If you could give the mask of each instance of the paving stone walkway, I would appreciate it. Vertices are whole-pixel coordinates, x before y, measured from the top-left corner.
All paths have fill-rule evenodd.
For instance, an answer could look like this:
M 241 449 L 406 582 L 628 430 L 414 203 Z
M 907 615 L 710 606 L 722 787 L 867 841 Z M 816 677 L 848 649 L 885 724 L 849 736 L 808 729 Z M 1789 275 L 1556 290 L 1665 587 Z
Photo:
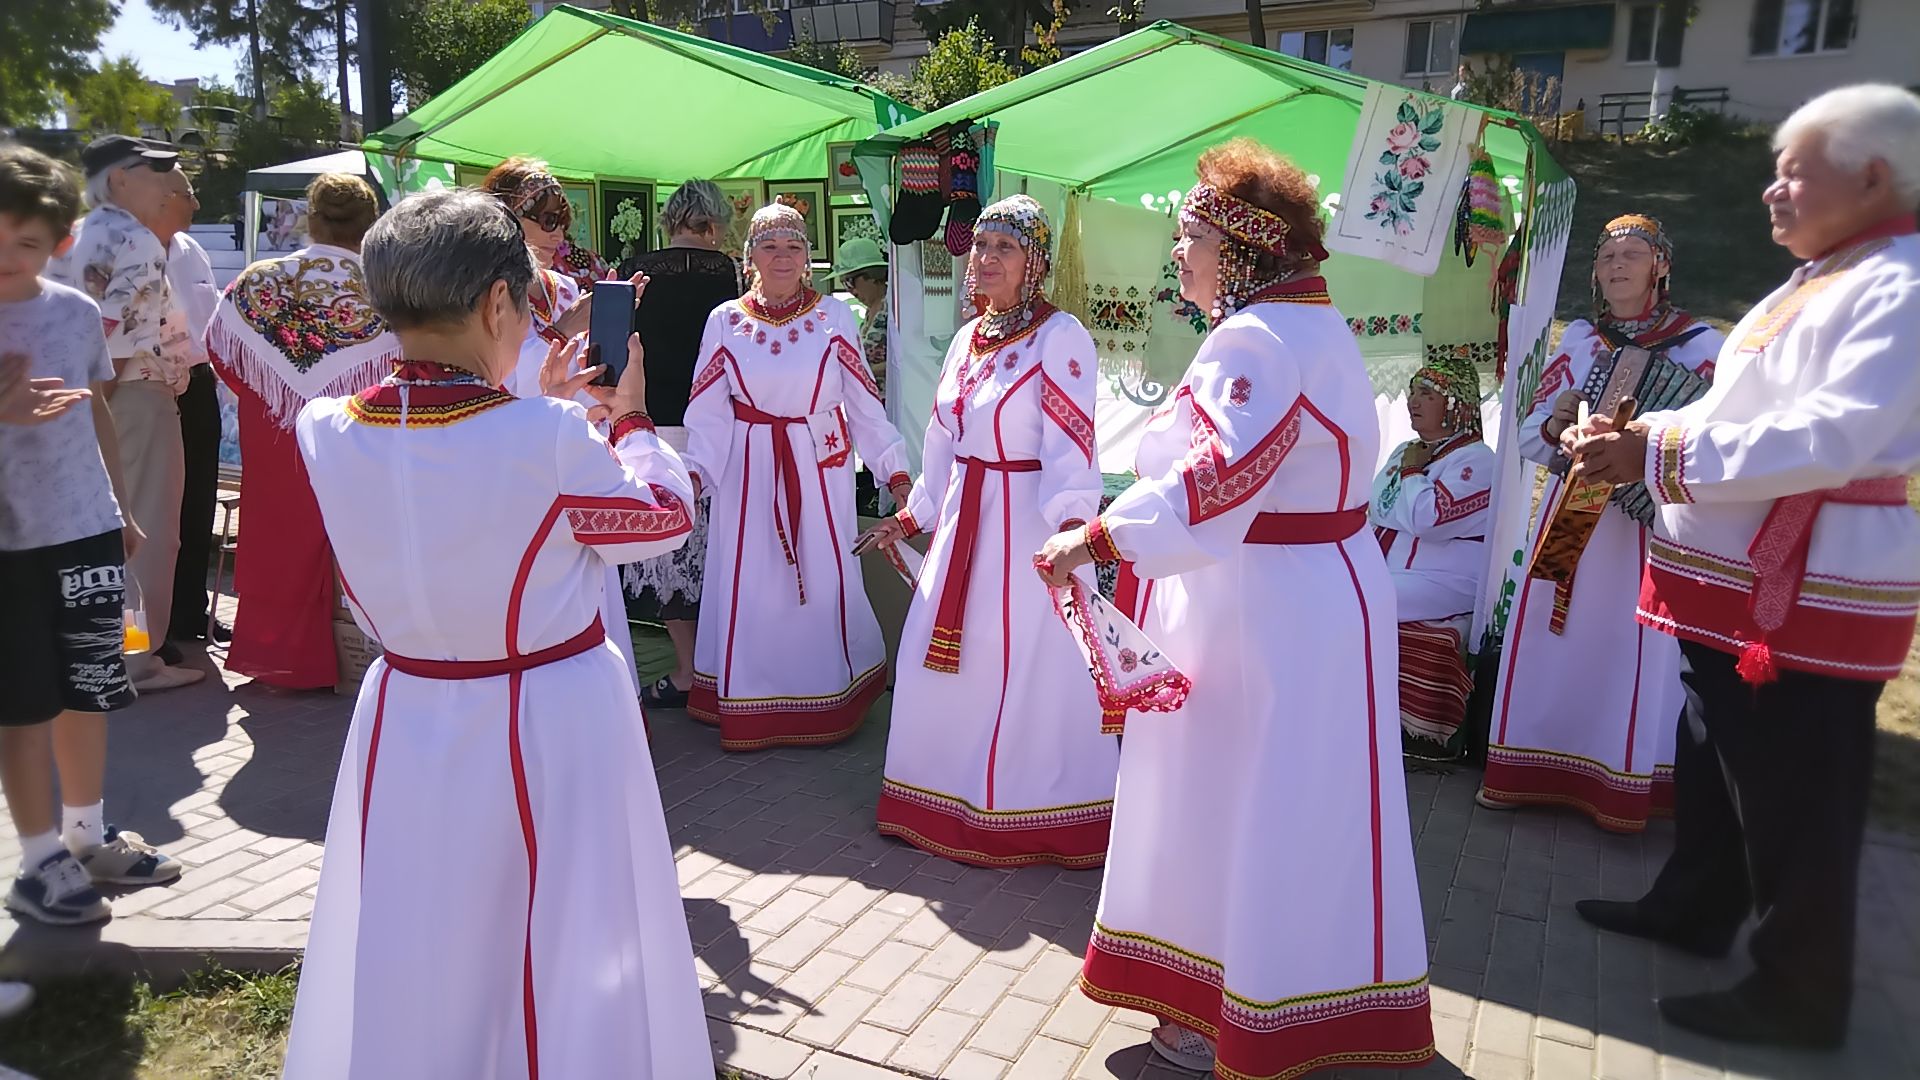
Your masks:
M 656 762 L 717 1060 L 754 1078 L 836 1080 L 905 1076 L 954 1080 L 1159 1080 L 1188 1075 L 1151 1062 L 1144 1043 L 1149 1017 L 1093 1004 L 1073 988 L 1101 885 L 1098 872 L 964 868 L 877 836 L 871 824 L 885 742 L 884 700 L 859 738 L 834 748 L 723 755 L 711 730 L 673 712 L 653 718 Z M 1639 838 L 1611 837 L 1568 815 L 1488 812 L 1472 802 L 1477 773 L 1410 772 L 1408 794 L 1432 962 L 1433 1012 L 1440 1059 L 1414 1076 L 1516 1078 L 1902 1077 L 1920 1075 L 1920 850 L 1904 839 L 1876 834 L 1863 859 L 1855 1029 L 1843 1053 L 1822 1055 L 1750 1050 L 1698 1039 L 1662 1024 L 1653 997 L 1729 983 L 1745 968 L 1744 953 L 1711 964 L 1591 930 L 1572 913 L 1575 898 L 1638 896 L 1670 844 L 1664 825 Z M 190 966 L 213 954 L 229 964 L 279 966 L 298 952 L 311 911 L 330 793 L 352 703 L 345 697 L 277 692 L 237 678 L 212 678 L 200 687 L 153 697 L 112 719 L 108 815 L 180 859 L 187 870 L 178 884 L 116 897 L 116 919 L 102 927 L 64 931 L 0 921 L 0 973 L 119 963 Z M 18 860 L 11 823 L 0 819 L 0 867 Z M 658 666 L 662 641 L 643 649 L 643 664 Z

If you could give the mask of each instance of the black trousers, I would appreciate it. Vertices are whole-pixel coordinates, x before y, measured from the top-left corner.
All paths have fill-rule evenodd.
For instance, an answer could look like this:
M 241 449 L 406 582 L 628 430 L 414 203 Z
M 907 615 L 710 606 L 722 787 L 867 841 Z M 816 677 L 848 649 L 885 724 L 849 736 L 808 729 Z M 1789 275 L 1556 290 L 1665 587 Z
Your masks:
M 173 603 L 166 637 L 190 638 L 204 633 L 209 613 L 207 578 L 219 472 L 220 417 L 215 388 L 216 377 L 210 365 L 202 364 L 192 368 L 189 387 L 178 399 L 185 463 L 179 550 L 176 566 Z
M 1675 848 L 1644 902 L 1682 928 L 1731 935 L 1753 909 L 1759 917 L 1749 948 L 1757 970 L 1739 987 L 1742 995 L 1769 1009 L 1787 1010 L 1815 1026 L 1844 1032 L 1851 1000 L 1858 873 L 1872 772 L 1876 704 L 1885 684 L 1782 670 L 1778 682 L 1756 687 L 1739 679 L 1735 656 L 1699 644 L 1681 642 L 1686 705 L 1678 735 L 1675 765 Z

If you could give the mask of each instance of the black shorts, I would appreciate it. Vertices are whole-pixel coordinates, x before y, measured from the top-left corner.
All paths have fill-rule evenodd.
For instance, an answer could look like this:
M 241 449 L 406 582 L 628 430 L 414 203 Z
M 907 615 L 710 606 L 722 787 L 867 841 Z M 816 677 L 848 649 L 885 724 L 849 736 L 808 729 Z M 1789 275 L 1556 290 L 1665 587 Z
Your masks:
M 116 531 L 49 547 L 0 554 L 0 673 L 0 726 L 23 726 L 49 721 L 64 710 L 105 712 L 123 708 L 136 700 L 123 655 L 124 553 L 122 534 Z

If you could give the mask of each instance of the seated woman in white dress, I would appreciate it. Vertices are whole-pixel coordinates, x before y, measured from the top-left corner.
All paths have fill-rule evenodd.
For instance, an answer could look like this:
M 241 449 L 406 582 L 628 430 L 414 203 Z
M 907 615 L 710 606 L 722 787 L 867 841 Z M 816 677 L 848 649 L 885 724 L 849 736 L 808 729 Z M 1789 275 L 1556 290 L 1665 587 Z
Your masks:
M 979 216 L 967 276 L 969 295 L 986 299 L 987 312 L 956 334 L 938 383 L 922 456 L 924 470 L 902 510 L 863 536 L 862 550 L 891 544 L 927 528 L 935 534 L 902 633 L 883 786 L 877 810 L 879 831 L 948 858 L 987 867 L 1052 863 L 1076 869 L 1104 861 L 1118 759 L 1116 740 L 1101 734 L 1101 710 L 1068 629 L 1055 614 L 1049 592 L 1028 573 L 1031 553 L 1054 532 L 1091 521 L 1101 494 L 1092 423 L 1097 375 L 1095 344 L 1077 319 L 1054 308 L 1041 292 L 1050 264 L 1051 228 L 1039 203 L 1018 194 L 988 208 Z
M 791 207 L 773 204 L 756 212 L 746 235 L 753 280 L 747 295 L 714 308 L 707 320 L 685 420 L 688 465 L 711 498 L 703 592 L 696 635 L 694 684 L 686 708 L 691 716 L 719 726 L 723 750 L 746 751 L 785 745 L 826 745 L 850 738 L 885 685 L 885 645 L 852 550 L 858 534 L 855 512 L 854 452 L 902 504 L 910 487 L 904 441 L 888 420 L 861 350 L 858 324 L 845 302 L 811 289 L 807 222 Z
M 1395 450 L 1374 481 L 1370 518 L 1394 583 L 1399 621 L 1400 675 L 1399 701 L 1404 749 L 1411 756 L 1443 760 L 1459 759 L 1464 749 L 1463 721 L 1473 682 L 1466 663 L 1472 616 L 1485 568 L 1485 539 L 1496 456 L 1483 440 L 1477 372 L 1469 359 L 1440 357 L 1414 373 L 1406 402 L 1416 437 Z
M 1301 169 L 1247 139 L 1202 154 L 1197 183 L 1182 203 L 1175 257 L 1183 296 L 1211 312 L 1214 325 L 1168 407 L 1148 423 L 1135 461 L 1139 479 L 1089 525 L 1051 537 L 1034 561 L 1052 586 L 1092 559 L 1130 561 L 1148 590 L 1138 626 L 1192 682 L 1179 710 L 1136 718 L 1126 727 L 1104 884 L 1080 985 L 1096 1001 L 1151 1013 L 1161 1020 L 1150 1045 L 1176 1065 L 1229 1077 L 1298 1076 L 1322 1067 L 1420 1066 L 1434 1055 L 1423 931 L 1392 696 L 1397 683 L 1392 584 L 1367 524 L 1367 487 L 1379 440 L 1373 389 L 1351 332 L 1326 291 L 1317 192 Z
M 674 1080 L 713 1073 L 691 950 L 653 768 L 631 679 L 600 618 L 607 565 L 670 552 L 688 535 L 691 483 L 678 457 L 650 431 L 637 339 L 620 385 L 603 399 L 611 415 L 611 448 L 573 398 L 598 369 L 571 374 L 578 342 L 550 350 L 542 397 L 521 399 L 496 389 L 512 369 L 529 323 L 527 293 L 535 271 L 517 223 L 491 198 L 466 190 L 411 196 L 371 228 L 362 255 L 371 303 L 398 335 L 404 359 L 388 379 L 354 397 L 313 399 L 296 419 L 296 435 L 356 621 L 385 651 L 365 675 L 336 783 L 322 871 L 284 1070 L 291 1080 L 457 1077 L 468 1080 L 614 1076 Z

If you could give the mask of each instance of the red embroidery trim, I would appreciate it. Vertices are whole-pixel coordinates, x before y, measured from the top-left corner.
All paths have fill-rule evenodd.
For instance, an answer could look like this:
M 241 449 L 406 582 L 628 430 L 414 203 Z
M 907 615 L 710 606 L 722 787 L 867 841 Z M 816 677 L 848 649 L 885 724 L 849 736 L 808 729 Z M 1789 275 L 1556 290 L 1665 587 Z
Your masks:
M 1457 501 L 1442 480 L 1434 481 L 1437 516 L 1435 525 L 1444 525 L 1467 517 L 1485 510 L 1490 506 L 1491 490 L 1486 489 Z
M 1097 516 L 1085 526 L 1085 542 L 1095 562 L 1112 563 L 1123 561 L 1123 556 L 1115 544 L 1102 518 Z
M 726 348 L 719 348 L 713 355 L 707 364 L 696 377 L 690 391 L 689 400 L 696 398 L 705 390 L 713 384 L 724 379 L 726 363 L 733 358 Z
M 1227 511 L 1255 495 L 1293 449 L 1299 439 L 1303 398 L 1297 399 L 1278 424 L 1234 463 L 1227 462 L 1227 448 L 1217 426 L 1187 388 L 1183 389 L 1193 416 L 1188 459 L 1179 467 L 1187 484 L 1191 524 L 1197 524 Z
M 1043 372 L 1041 383 L 1041 401 L 1043 413 L 1055 422 L 1081 451 L 1090 466 L 1094 461 L 1095 441 L 1093 422 L 1064 391 L 1051 381 Z
M 791 301 L 777 307 L 766 307 L 762 298 L 750 293 L 739 300 L 740 306 L 751 315 L 775 327 L 783 326 L 793 321 L 812 309 L 821 300 L 821 295 L 810 288 L 805 288 Z
M 617 446 L 625 436 L 635 431 L 653 432 L 656 428 L 650 416 L 642 412 L 634 411 L 623 414 L 612 422 L 610 442 Z
M 877 400 L 881 398 L 881 392 L 859 351 L 842 337 L 836 335 L 832 340 L 832 348 L 837 359 L 848 372 L 854 375 L 857 381 Z

